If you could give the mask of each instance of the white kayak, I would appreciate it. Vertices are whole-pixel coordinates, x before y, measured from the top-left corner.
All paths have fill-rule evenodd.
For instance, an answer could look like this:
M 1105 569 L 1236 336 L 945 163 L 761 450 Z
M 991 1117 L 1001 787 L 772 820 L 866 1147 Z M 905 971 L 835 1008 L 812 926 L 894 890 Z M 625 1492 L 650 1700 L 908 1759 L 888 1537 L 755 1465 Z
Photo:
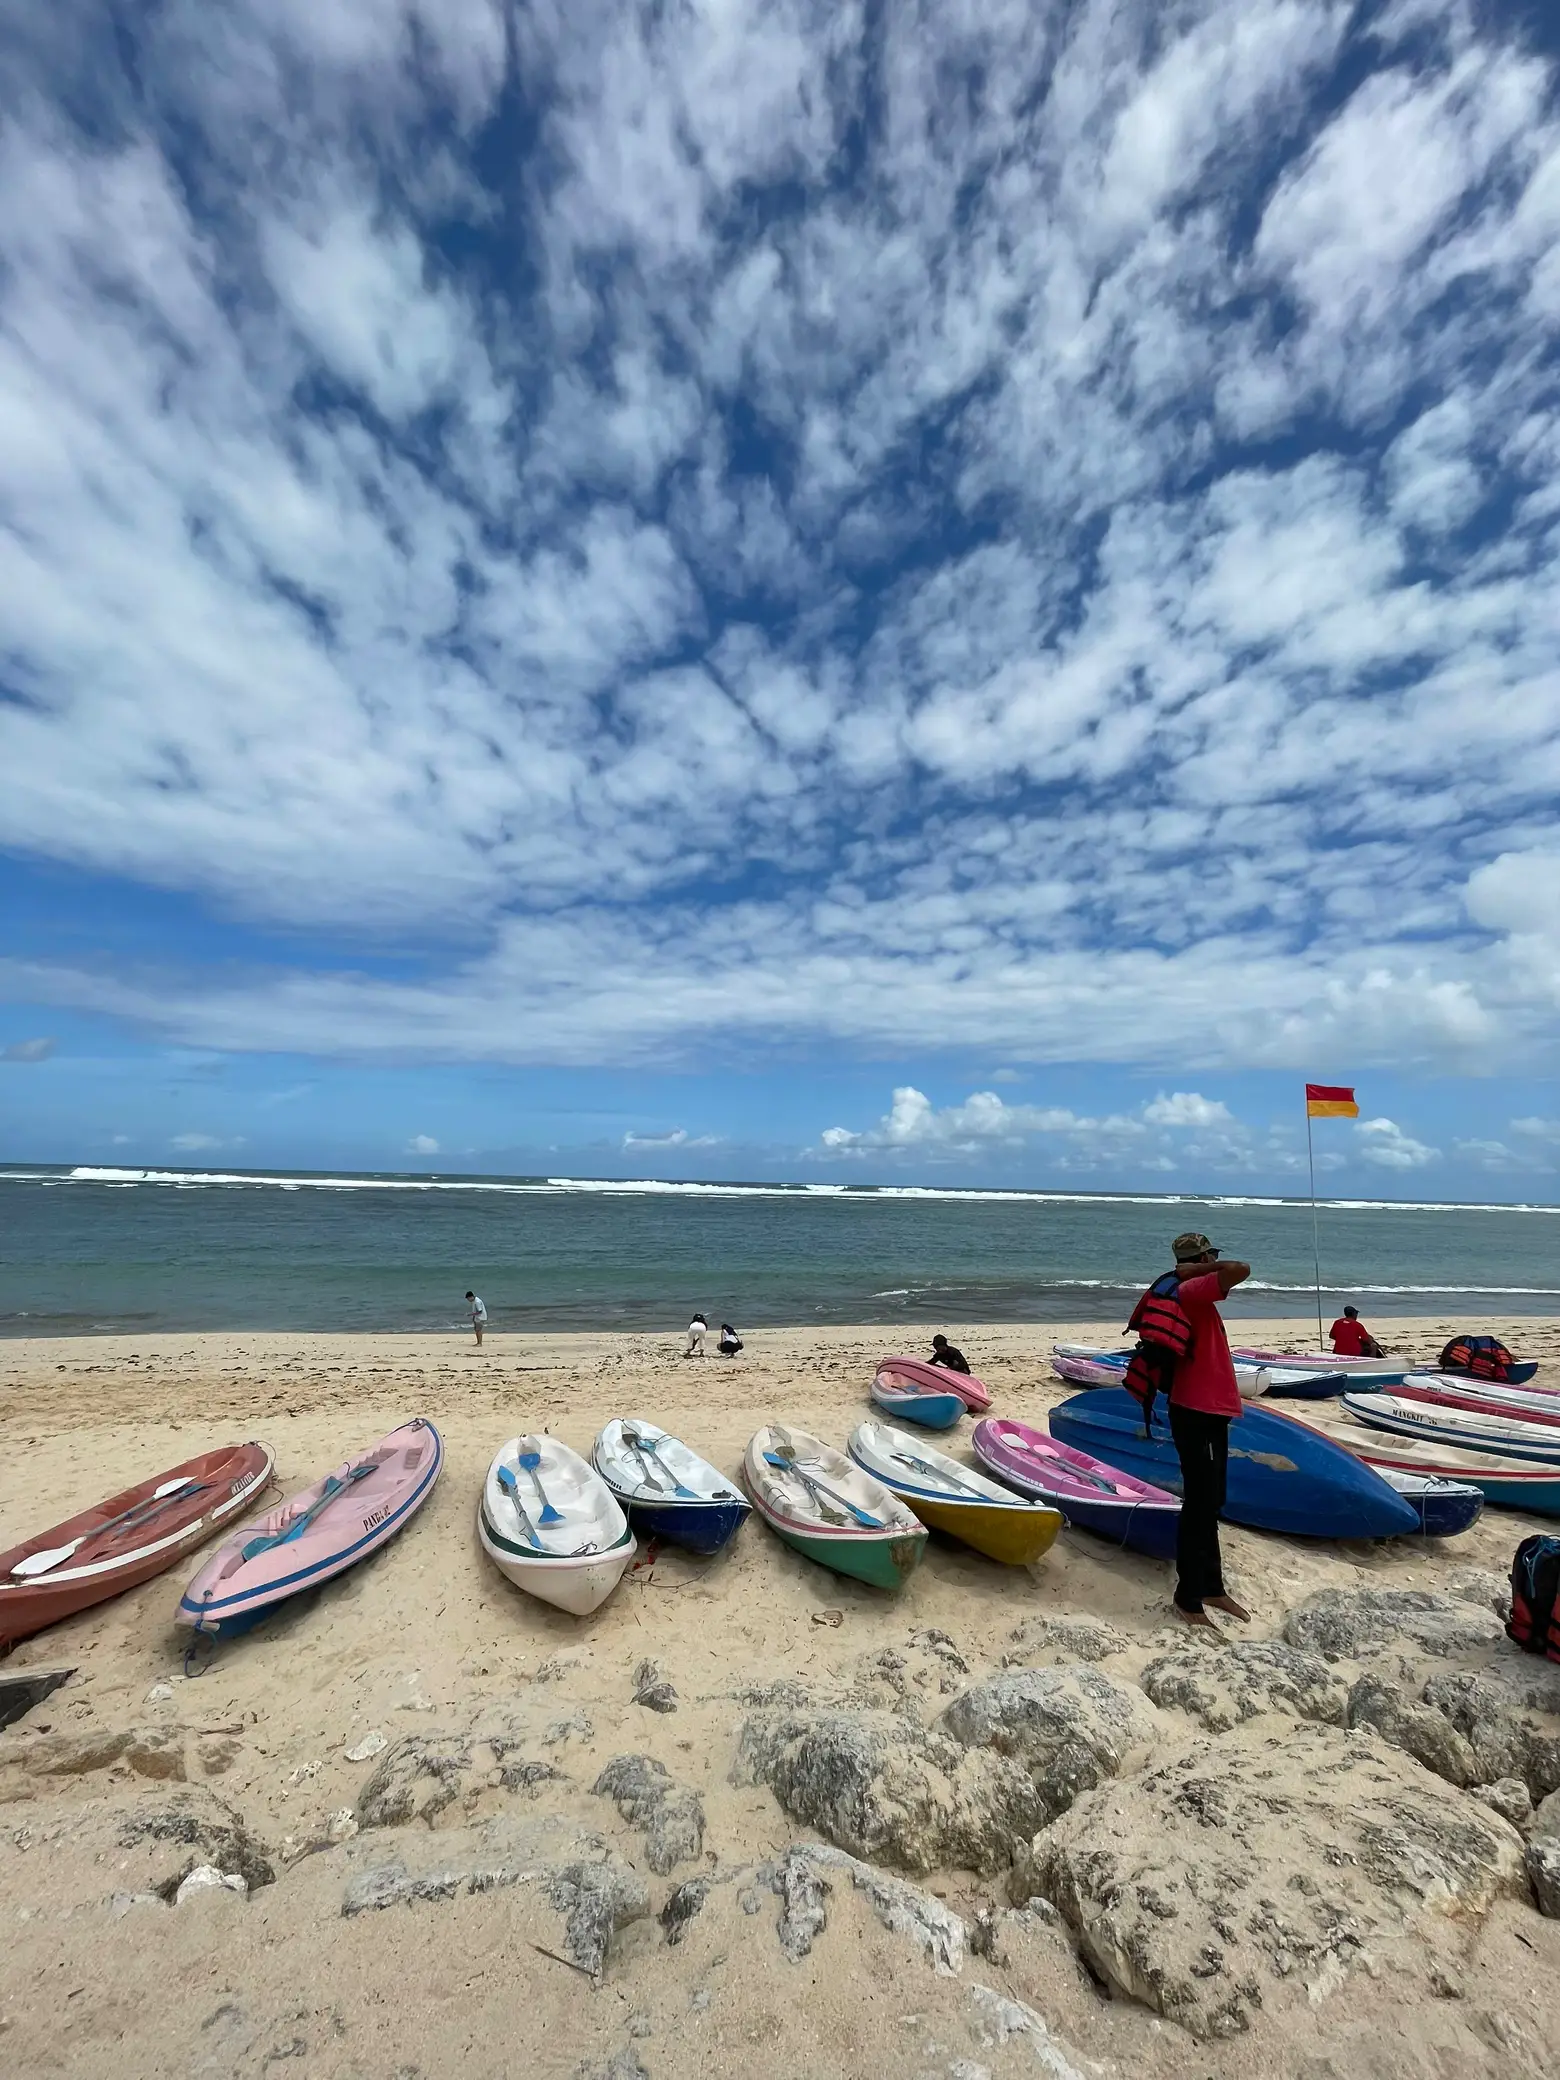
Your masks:
M 1514 1416 L 1525 1416 L 1560 1425 L 1560 1391 L 1530 1386 L 1518 1386 L 1476 1379 L 1464 1374 L 1419 1372 L 1406 1375 L 1400 1390 L 1411 1398 L 1425 1397 L 1463 1407 L 1484 1407 L 1493 1412 L 1507 1412 Z
M 1274 1398 L 1321 1399 L 1341 1394 L 1350 1382 L 1344 1371 L 1232 1360 L 1238 1389 L 1243 1399 Z M 1129 1350 L 1088 1347 L 1074 1344 L 1057 1344 L 1053 1349 L 1052 1367 L 1057 1376 L 1073 1384 L 1092 1386 L 1119 1385 L 1131 1355 Z
M 1518 1417 L 1504 1417 L 1410 1398 L 1399 1393 L 1350 1393 L 1343 1397 L 1342 1406 L 1359 1421 L 1380 1430 L 1432 1438 L 1443 1444 L 1560 1466 L 1560 1431 L 1547 1424 Z
M 553 1437 L 532 1435 L 510 1439 L 496 1455 L 488 1471 L 478 1511 L 478 1533 L 485 1551 L 512 1583 L 545 1602 L 580 1617 L 596 1610 L 618 1584 L 638 1549 L 625 1514 L 600 1475 L 585 1459 Z

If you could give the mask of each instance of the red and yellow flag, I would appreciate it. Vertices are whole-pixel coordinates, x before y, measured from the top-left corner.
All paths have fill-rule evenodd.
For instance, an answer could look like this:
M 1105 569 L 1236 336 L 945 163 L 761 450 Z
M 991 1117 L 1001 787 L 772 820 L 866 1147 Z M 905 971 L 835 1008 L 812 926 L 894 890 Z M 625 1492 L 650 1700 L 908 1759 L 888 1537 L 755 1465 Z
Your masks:
M 1306 1107 L 1308 1118 L 1333 1117 L 1356 1118 L 1360 1115 L 1353 1087 L 1329 1086 L 1307 1083 L 1306 1088 Z

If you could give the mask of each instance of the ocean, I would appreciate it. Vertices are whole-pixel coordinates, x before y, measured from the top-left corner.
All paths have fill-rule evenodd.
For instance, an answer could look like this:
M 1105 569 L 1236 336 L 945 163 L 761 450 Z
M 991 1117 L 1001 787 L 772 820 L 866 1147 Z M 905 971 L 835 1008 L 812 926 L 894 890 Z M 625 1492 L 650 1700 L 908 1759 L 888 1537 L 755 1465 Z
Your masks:
M 1310 1203 L 1274 1198 L 453 1177 L 342 1176 L 10 1167 L 0 1170 L 0 1333 L 11 1335 L 206 1330 L 431 1331 L 463 1326 L 466 1288 L 483 1295 L 496 1330 L 681 1329 L 695 1308 L 743 1327 L 897 1321 L 928 1326 L 1000 1320 L 1123 1321 L 1141 1287 L 1167 1264 L 1170 1238 L 1191 1227 L 1252 1264 L 1255 1276 L 1230 1299 L 1229 1314 L 1304 1316 L 1314 1312 Z M 1325 1313 L 1352 1299 L 1370 1316 L 1431 1313 L 1469 1330 L 1509 1315 L 1560 1313 L 1560 1207 L 1323 1201 L 1319 1215 Z

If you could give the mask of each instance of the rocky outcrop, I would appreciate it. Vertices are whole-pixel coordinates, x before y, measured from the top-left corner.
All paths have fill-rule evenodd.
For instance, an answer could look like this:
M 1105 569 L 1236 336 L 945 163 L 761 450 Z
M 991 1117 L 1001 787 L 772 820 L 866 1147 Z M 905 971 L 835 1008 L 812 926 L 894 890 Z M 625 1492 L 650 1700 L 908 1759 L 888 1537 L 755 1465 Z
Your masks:
M 945 1733 L 929 1731 L 899 1712 L 807 1707 L 750 1717 L 740 1730 L 734 1780 L 768 1785 L 786 1812 L 851 1854 L 916 1872 L 956 1864 L 987 1871 L 1003 1868 L 1048 1814 L 1027 1771 L 1001 1755 L 968 1749 Z
M 613 1853 L 590 1854 L 549 1875 L 544 1887 L 549 1902 L 565 1917 L 564 1948 L 571 1961 L 595 1978 L 601 1976 L 614 1935 L 623 1927 L 649 1914 L 649 1898 L 642 1879 Z
M 1031 1665 L 1057 1658 L 1069 1663 L 1096 1663 L 1127 1651 L 1131 1644 L 1126 1635 L 1105 1623 L 1089 1618 L 1058 1614 L 1029 1617 L 1009 1634 L 1009 1645 L 1002 1657 L 1003 1665 Z
M 1080 1793 L 1117 1774 L 1132 1759 L 1146 1754 L 1165 1729 L 1138 1689 L 1115 1682 L 1093 1666 L 1073 1665 L 1054 1669 L 1007 1669 L 966 1691 L 942 1715 L 939 1727 L 967 1749 L 988 1749 L 1019 1764 L 1028 1776 L 1047 1820 L 1065 1811 Z
M 241 1877 L 250 1892 L 275 1882 L 275 1869 L 265 1845 L 250 1831 L 237 1809 L 202 1788 L 175 1794 L 166 1804 L 130 1810 L 121 1821 L 118 1838 L 121 1849 L 139 1852 L 136 1872 L 137 1886 L 171 1900 L 186 1877 L 199 1866 L 214 1867 L 222 1874 Z
M 1530 1839 L 1526 1851 L 1526 1869 L 1539 1912 L 1548 1918 L 1560 1919 L 1560 1840 L 1546 1836 Z
M 867 1898 L 878 1920 L 889 1929 L 914 1941 L 937 1973 L 950 1977 L 962 1970 L 969 1933 L 965 1922 L 936 1898 L 837 1849 L 819 1844 L 798 1844 L 770 1872 L 770 1884 L 782 1902 L 778 1933 L 783 1951 L 795 1962 L 806 1956 L 827 1925 L 826 1902 L 834 1881 L 847 1881 Z
M 1527 1894 L 1522 1842 L 1513 1829 L 1488 1809 L 1426 1776 L 1418 1764 L 1372 1737 L 1309 1724 L 1279 1731 L 1260 1721 L 1188 1748 L 1164 1763 L 1091 1792 L 1036 1841 L 1025 1879 L 1059 1906 L 1093 1968 L 1111 1984 L 1203 2038 L 1244 2031 L 1258 2008 L 1326 1999 L 1364 1954 L 1413 1947 L 1436 1915 L 1476 1923 L 1498 1897 Z
M 668 1875 L 679 1862 L 695 1859 L 702 1853 L 705 1820 L 702 1799 L 695 1790 L 676 1784 L 662 1764 L 642 1753 L 616 1756 L 604 1767 L 592 1788 L 595 1795 L 613 1798 L 621 1817 L 644 1832 L 646 1861 L 657 1875 Z
M 1480 1782 L 1479 1762 L 1470 1744 L 1442 1712 L 1412 1698 L 1376 1677 L 1362 1677 L 1348 1694 L 1346 1723 L 1352 1728 L 1367 1726 L 1438 1776 L 1461 1788 Z
M 472 1816 L 487 1791 L 534 1794 L 542 1784 L 568 1780 L 554 1764 L 525 1754 L 530 1736 L 515 1723 L 505 1722 L 463 1732 L 437 1730 L 409 1735 L 384 1749 L 360 1791 L 354 1811 L 360 1828 L 402 1827 L 416 1821 L 429 1825 L 455 1825 Z
M 1323 1657 L 1279 1642 L 1236 1642 L 1213 1652 L 1192 1644 L 1151 1662 L 1140 1677 L 1141 1687 L 1157 1706 L 1186 1712 L 1211 1732 L 1224 1732 L 1262 1713 L 1276 1712 L 1323 1723 L 1343 1725 L 1348 1701 L 1347 1686 Z
M 137 1776 L 157 1781 L 184 1783 L 187 1779 L 185 1730 L 174 1725 L 77 1733 L 37 1735 L 23 1746 L 10 1746 L 0 1760 L 0 1804 L 32 1796 L 40 1780 L 73 1778 L 119 1766 Z
M 639 1663 L 634 1677 L 634 1702 L 642 1707 L 661 1714 L 673 1713 L 678 1707 L 678 1692 L 665 1676 L 659 1664 L 652 1659 L 646 1658 Z
M 1560 1735 L 1542 1730 L 1514 1704 L 1514 1698 L 1532 1695 L 1532 1686 L 1503 1682 L 1486 1674 L 1450 1673 L 1432 1677 L 1423 1688 L 1424 1702 L 1441 1712 L 1468 1742 L 1477 1760 L 1479 1782 L 1490 1783 L 1509 1776 L 1523 1779 L 1535 1804 L 1560 1787 Z M 1548 1699 L 1548 1689 L 1539 1689 L 1538 1694 Z
M 1360 1659 L 1385 1645 L 1411 1644 L 1427 1655 L 1444 1656 L 1477 1653 L 1504 1639 L 1504 1627 L 1493 1610 L 1459 1597 L 1417 1589 L 1360 1587 L 1319 1591 L 1287 1613 L 1283 1636 L 1290 1646 L 1332 1658 Z

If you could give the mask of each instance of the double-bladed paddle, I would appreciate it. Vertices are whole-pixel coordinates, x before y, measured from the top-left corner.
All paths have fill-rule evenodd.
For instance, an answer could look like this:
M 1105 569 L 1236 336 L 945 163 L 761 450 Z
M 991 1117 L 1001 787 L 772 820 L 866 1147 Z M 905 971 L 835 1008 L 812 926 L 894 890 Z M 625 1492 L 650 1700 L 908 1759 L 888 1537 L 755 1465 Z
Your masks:
M 241 1559 L 247 1562 L 283 1544 L 296 1541 L 319 1515 L 354 1484 L 376 1470 L 379 1461 L 369 1460 L 349 1469 L 345 1478 L 329 1477 L 319 1496 L 301 1516 L 283 1530 L 248 1540 L 241 1550 Z
M 823 1497 L 847 1512 L 861 1527 L 882 1530 L 889 1528 L 883 1521 L 851 1502 L 848 1498 L 817 1480 L 797 1463 L 794 1447 L 783 1446 L 764 1454 L 766 1462 L 793 1474 L 816 1497 Z
M 149 1497 L 60 1547 L 31 1553 L 11 1568 L 11 1575 L 21 1579 L 31 1579 L 50 1571 L 74 1555 L 82 1545 L 115 1527 L 125 1525 L 143 1513 L 154 1514 L 156 1506 L 199 1486 L 191 1475 L 162 1483 Z

